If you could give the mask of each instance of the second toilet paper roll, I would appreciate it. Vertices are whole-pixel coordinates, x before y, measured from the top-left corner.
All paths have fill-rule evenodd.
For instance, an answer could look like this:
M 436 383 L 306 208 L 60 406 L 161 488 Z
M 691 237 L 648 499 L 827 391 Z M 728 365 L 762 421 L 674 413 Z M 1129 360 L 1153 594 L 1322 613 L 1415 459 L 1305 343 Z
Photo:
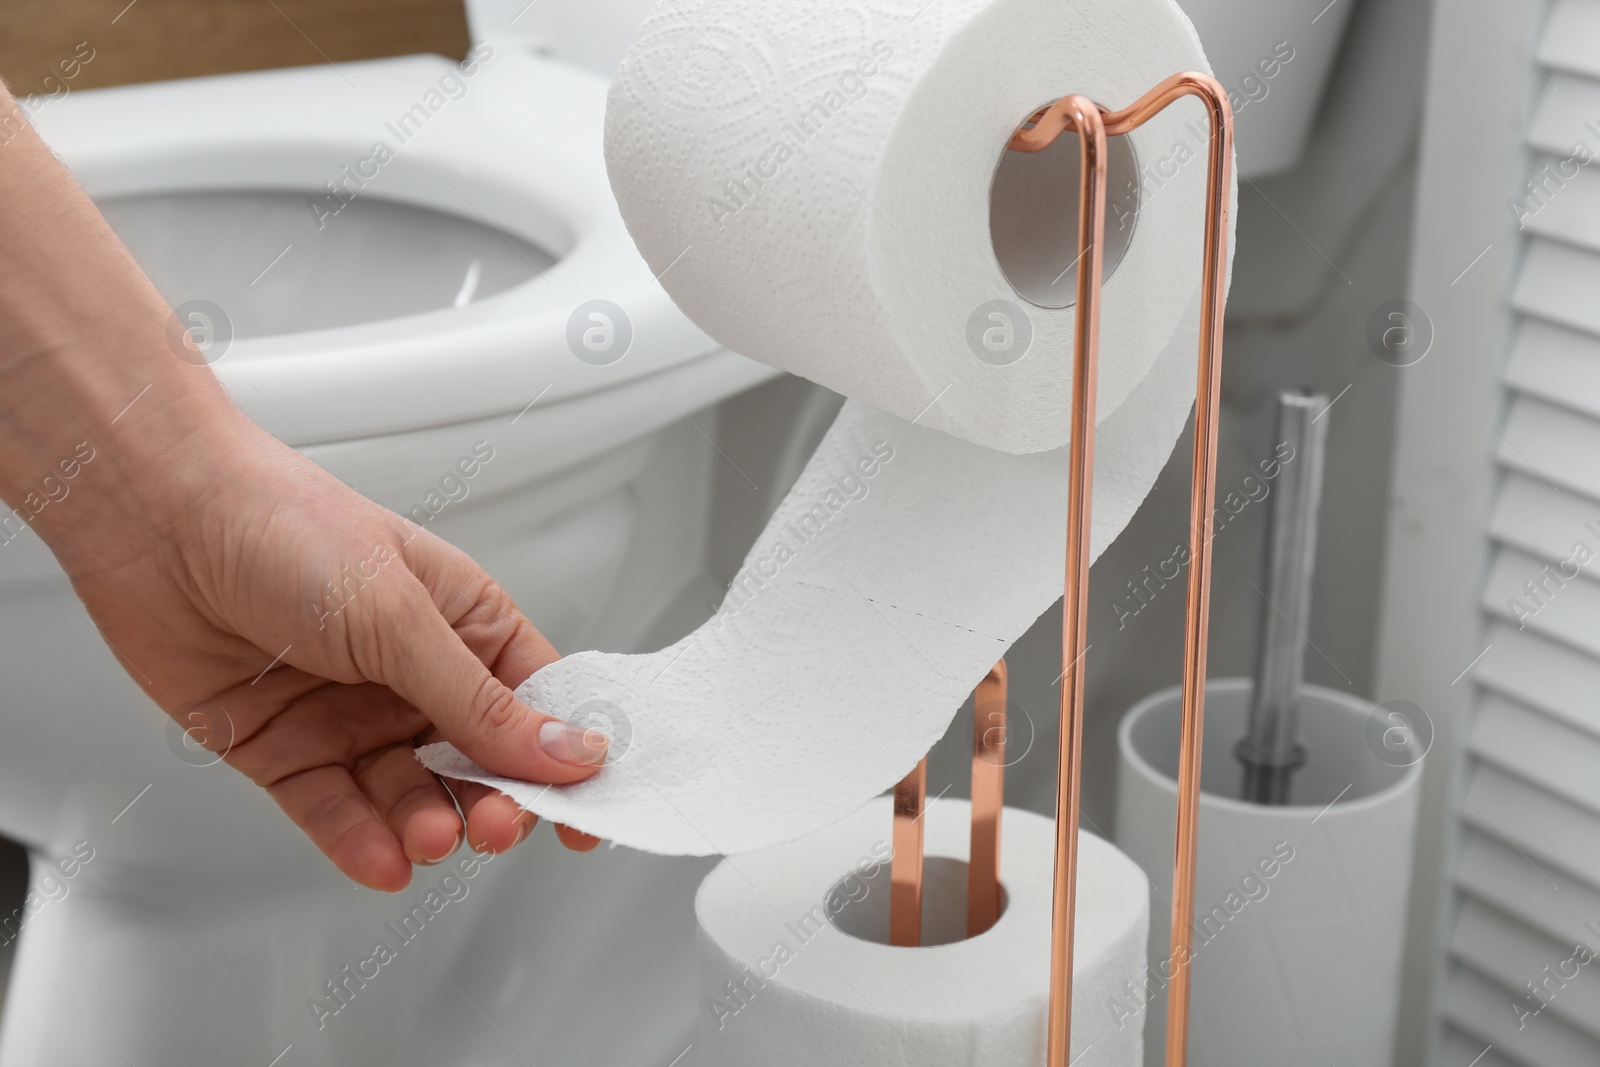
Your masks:
M 713 619 L 666 650 L 638 657 L 578 652 L 538 672 L 517 690 L 532 707 L 612 734 L 610 764 L 592 780 L 561 790 L 495 777 L 442 743 L 419 751 L 438 774 L 490 784 L 538 814 L 635 848 L 664 853 L 740 853 L 795 839 L 843 817 L 903 776 L 936 741 L 971 688 L 1062 592 L 1067 479 L 1066 435 L 1074 308 L 1028 305 L 1008 277 L 1045 303 L 1076 257 L 1071 238 L 1043 223 L 1073 209 L 1077 164 L 1005 177 L 1009 135 L 1040 104 L 1079 91 L 1112 108 L 1127 105 L 1168 73 L 1206 67 L 1191 25 L 1171 0 L 890 0 L 865 7 L 846 0 L 774 5 L 662 0 L 614 81 L 608 113 L 607 163 L 629 230 L 677 304 L 714 337 L 744 354 L 805 375 L 853 397 L 745 561 Z M 1117 536 L 1152 486 L 1186 420 L 1193 396 L 1206 140 L 1198 104 L 1186 119 L 1173 109 L 1131 135 L 1133 176 L 1120 178 L 1125 213 L 1106 224 L 1132 239 L 1105 283 L 1091 555 Z
M 977 938 L 963 939 L 967 842 L 970 806 L 951 798 L 933 803 L 924 815 L 928 872 L 923 948 L 891 948 L 886 939 L 892 801 L 883 797 L 836 826 L 794 843 L 726 861 L 705 878 L 695 900 L 699 929 L 700 989 L 693 1063 L 700 1067 L 855 1067 L 1035 1067 L 1044 1060 L 1050 945 L 1054 823 L 1033 813 L 1006 809 L 1001 873 L 1007 903 L 999 922 Z M 1080 832 L 1072 1042 L 1074 1067 L 1140 1067 L 1143 1029 L 1136 1022 L 1122 1026 L 1108 1005 L 1142 974 L 1149 903 L 1146 879 L 1136 866 L 1108 842 Z M 934 943 L 935 926 L 955 920 L 943 943 Z

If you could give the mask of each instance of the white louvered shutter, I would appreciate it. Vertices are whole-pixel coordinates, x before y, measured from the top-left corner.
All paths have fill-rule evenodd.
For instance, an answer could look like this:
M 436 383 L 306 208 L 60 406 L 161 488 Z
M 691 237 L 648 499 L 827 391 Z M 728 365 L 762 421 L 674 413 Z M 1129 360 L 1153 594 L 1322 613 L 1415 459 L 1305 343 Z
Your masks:
M 1531 177 L 1547 164 L 1553 174 L 1581 142 L 1593 157 L 1574 177 L 1551 182 L 1524 222 L 1524 259 L 1513 288 L 1514 334 L 1504 383 L 1508 404 L 1496 460 L 1501 473 L 1488 525 L 1492 553 L 1482 599 L 1490 650 L 1475 671 L 1475 709 L 1457 801 L 1459 842 L 1451 874 L 1456 906 L 1440 998 L 1444 1029 L 1437 1063 L 1478 1066 L 1591 1067 L 1600 1063 L 1600 959 L 1570 963 L 1579 942 L 1600 953 L 1600 0 L 1557 0 L 1532 58 L 1542 73 L 1525 138 Z M 1580 541 L 1594 554 L 1583 566 L 1572 560 L 1563 578 L 1557 569 Z M 1543 1009 L 1519 1021 L 1517 1008 L 1540 1008 L 1525 983 L 1542 983 Z M 1545 586 L 1537 599 L 1523 585 L 1530 581 Z M 1536 612 L 1517 612 L 1513 598 Z

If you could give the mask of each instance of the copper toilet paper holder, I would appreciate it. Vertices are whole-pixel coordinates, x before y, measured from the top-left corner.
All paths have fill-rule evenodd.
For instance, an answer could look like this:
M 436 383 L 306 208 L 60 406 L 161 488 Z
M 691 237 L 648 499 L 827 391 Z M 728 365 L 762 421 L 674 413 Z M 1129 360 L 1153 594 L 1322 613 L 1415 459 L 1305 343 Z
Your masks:
M 1071 431 L 1063 627 L 1050 994 L 1047 1024 L 1047 1067 L 1069 1067 L 1073 953 L 1087 618 L 1097 362 L 1106 192 L 1106 137 L 1129 133 L 1182 97 L 1195 96 L 1206 106 L 1210 127 L 1198 369 L 1191 478 L 1190 535 L 1183 670 L 1166 1049 L 1165 1067 L 1183 1067 L 1186 1061 L 1203 722 L 1211 572 L 1211 520 L 1214 509 L 1222 329 L 1233 152 L 1233 116 L 1227 93 L 1211 75 L 1191 71 L 1173 74 L 1126 108 L 1107 112 L 1082 95 L 1066 95 L 1030 116 L 1010 139 L 1008 150 L 1038 153 L 1068 130 L 1078 134 L 1082 159 L 1078 223 L 1079 242 Z M 1003 783 L 1006 671 L 1003 659 L 980 684 L 975 695 L 972 832 L 968 898 L 968 937 L 986 930 L 999 916 L 999 833 Z M 926 759 L 895 788 L 893 854 L 891 865 L 891 944 L 913 946 L 920 942 L 922 879 L 922 822 L 926 792 Z M 985 714 L 984 707 L 1000 709 L 998 721 Z

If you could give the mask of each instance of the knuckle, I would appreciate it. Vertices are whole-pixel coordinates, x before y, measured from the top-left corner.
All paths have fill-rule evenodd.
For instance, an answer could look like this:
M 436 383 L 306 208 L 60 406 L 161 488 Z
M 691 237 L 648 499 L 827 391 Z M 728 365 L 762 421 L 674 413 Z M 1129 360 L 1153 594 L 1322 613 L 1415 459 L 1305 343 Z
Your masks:
M 511 690 L 499 682 L 486 671 L 473 696 L 469 719 L 473 732 L 479 737 L 493 737 L 508 732 L 520 723 L 523 714 Z
M 392 831 L 399 835 L 404 828 L 406 822 L 414 812 L 437 804 L 442 799 L 436 791 L 438 787 L 436 782 L 418 784 L 409 788 L 395 798 L 389 810 L 388 819 Z
M 496 617 L 521 616 L 511 595 L 504 587 L 491 579 L 486 581 L 481 597 L 488 611 Z
M 314 839 L 325 839 L 333 846 L 370 818 L 371 814 L 356 797 L 343 793 L 331 793 L 316 801 L 303 818 L 302 825 Z

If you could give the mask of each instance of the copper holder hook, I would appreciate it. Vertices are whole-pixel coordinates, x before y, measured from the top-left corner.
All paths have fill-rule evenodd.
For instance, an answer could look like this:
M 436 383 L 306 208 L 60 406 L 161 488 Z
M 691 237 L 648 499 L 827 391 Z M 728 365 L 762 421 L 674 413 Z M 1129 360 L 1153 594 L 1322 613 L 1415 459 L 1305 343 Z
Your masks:
M 1000 827 L 1003 801 L 1007 686 L 1007 669 L 1003 659 L 994 666 L 974 691 L 971 821 L 967 899 L 967 937 L 975 937 L 991 928 L 1001 913 L 1000 854 Z M 894 796 L 890 912 L 890 945 L 917 948 L 921 943 L 923 871 L 923 814 L 926 809 L 926 757 L 896 786 Z
M 1059 754 L 1050 996 L 1047 1031 L 1047 1067 L 1069 1067 L 1078 834 L 1089 569 L 1089 545 L 1106 174 L 1106 136 L 1130 133 L 1182 96 L 1196 96 L 1206 105 L 1211 127 L 1190 514 L 1190 549 L 1183 670 L 1169 995 L 1166 1042 L 1166 1067 L 1183 1067 L 1186 1061 L 1193 906 L 1211 572 L 1211 518 L 1214 506 L 1223 305 L 1233 150 L 1233 116 L 1226 92 L 1209 74 L 1186 72 L 1172 75 L 1127 108 L 1107 113 L 1082 95 L 1068 95 L 1036 113 L 1013 135 L 1009 148 L 1032 153 L 1046 148 L 1068 129 L 1078 133 L 1082 155 L 1079 212 L 1079 257 L 1065 579 L 1064 591 L 1060 750 Z

